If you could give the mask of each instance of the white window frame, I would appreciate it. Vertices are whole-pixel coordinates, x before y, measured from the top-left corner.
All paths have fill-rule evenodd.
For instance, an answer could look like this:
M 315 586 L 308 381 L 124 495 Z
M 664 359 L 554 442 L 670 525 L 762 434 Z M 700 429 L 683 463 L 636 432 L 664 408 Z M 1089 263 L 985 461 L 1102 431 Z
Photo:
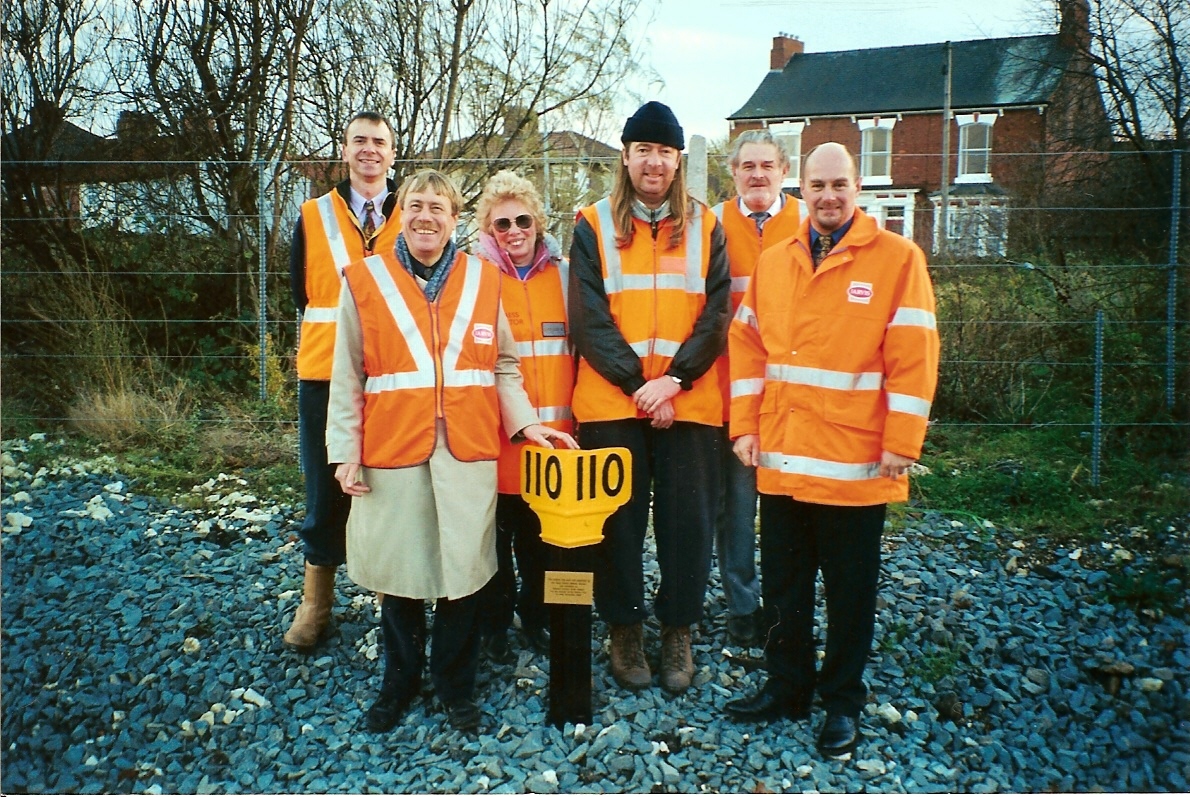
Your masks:
M 795 137 L 795 145 L 791 147 L 785 142 L 785 148 L 790 159 L 790 169 L 783 183 L 784 188 L 798 187 L 800 181 L 801 149 L 801 137 L 807 122 L 801 121 L 796 122 L 791 121 L 771 124 L 768 125 L 768 130 L 774 138 L 789 137 Z
M 958 173 L 954 182 L 958 184 L 987 183 L 993 182 L 991 171 L 991 160 L 993 148 L 992 128 L 999 114 L 978 112 L 970 114 L 960 114 L 955 116 L 959 132 Z M 987 136 L 986 147 L 971 148 L 969 141 L 970 134 L 978 127 L 984 128 Z M 968 161 L 975 153 L 983 153 L 985 171 L 967 171 Z
M 892 137 L 892 130 L 896 123 L 896 117 L 876 117 L 867 119 L 859 119 L 857 123 L 861 134 L 861 182 L 864 187 L 888 186 L 892 184 L 892 160 L 893 156 Z M 872 149 L 872 131 L 887 131 L 887 149 L 877 152 Z M 882 174 L 871 173 L 873 159 L 878 156 L 886 159 L 887 167 Z

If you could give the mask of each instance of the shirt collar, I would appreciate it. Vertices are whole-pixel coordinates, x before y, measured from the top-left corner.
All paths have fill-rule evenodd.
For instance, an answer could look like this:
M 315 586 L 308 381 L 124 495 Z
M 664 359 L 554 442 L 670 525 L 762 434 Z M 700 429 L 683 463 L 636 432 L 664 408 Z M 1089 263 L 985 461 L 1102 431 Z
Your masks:
M 777 198 L 767 211 L 771 217 L 776 216 L 782 209 L 786 200 L 785 193 L 779 190 Z M 747 207 L 742 198 L 739 198 L 738 203 L 741 214 L 746 217 L 750 217 L 753 212 Z
M 350 205 L 353 212 L 357 218 L 361 216 L 367 200 L 352 185 L 350 188 Z M 373 203 L 374 211 L 379 218 L 383 219 L 383 206 L 390 192 L 387 186 L 382 187 L 379 193 L 370 199 Z
M 835 246 L 844 237 L 851 227 L 855 217 L 853 216 L 846 223 L 832 233 L 830 236 Z M 812 251 L 821 234 L 810 224 L 810 243 Z

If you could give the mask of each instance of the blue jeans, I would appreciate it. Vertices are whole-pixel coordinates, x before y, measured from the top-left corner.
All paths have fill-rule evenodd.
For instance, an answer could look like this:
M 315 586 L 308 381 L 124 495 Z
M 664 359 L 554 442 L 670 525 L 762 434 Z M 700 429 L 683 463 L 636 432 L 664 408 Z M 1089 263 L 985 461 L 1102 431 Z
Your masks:
M 306 562 L 316 566 L 338 566 L 346 561 L 345 534 L 346 524 L 351 505 L 349 496 L 345 495 L 334 476 L 334 468 L 327 463 L 326 436 L 329 381 L 300 380 L 298 393 L 299 425 L 299 446 L 306 493 L 306 517 L 299 531 Z
M 726 597 L 728 613 L 733 616 L 750 615 L 759 608 L 761 591 L 756 565 L 757 538 L 755 525 L 757 506 L 756 469 L 742 464 L 732 451 L 731 441 L 726 438 L 726 426 L 724 432 L 723 482 L 722 495 L 716 524 L 715 545 L 721 581 Z

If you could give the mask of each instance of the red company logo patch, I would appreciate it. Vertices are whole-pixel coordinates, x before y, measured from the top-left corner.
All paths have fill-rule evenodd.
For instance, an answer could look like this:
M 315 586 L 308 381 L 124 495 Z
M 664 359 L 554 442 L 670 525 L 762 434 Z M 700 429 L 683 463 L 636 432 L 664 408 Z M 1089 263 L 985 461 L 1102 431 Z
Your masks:
M 491 345 L 495 337 L 492 325 L 476 323 L 473 327 L 472 333 L 474 342 L 481 345 Z
M 859 282 L 853 281 L 848 290 L 848 301 L 854 303 L 869 304 L 873 294 L 872 283 Z

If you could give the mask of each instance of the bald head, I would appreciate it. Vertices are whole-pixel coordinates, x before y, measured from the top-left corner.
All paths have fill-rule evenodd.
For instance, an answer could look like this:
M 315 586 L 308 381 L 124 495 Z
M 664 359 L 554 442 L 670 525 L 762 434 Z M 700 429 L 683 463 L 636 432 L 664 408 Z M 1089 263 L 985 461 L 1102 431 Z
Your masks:
M 805 157 L 800 181 L 802 196 L 807 206 L 811 223 L 819 233 L 832 233 L 850 220 L 854 214 L 860 183 L 854 158 L 846 147 L 833 141 L 816 147 Z

